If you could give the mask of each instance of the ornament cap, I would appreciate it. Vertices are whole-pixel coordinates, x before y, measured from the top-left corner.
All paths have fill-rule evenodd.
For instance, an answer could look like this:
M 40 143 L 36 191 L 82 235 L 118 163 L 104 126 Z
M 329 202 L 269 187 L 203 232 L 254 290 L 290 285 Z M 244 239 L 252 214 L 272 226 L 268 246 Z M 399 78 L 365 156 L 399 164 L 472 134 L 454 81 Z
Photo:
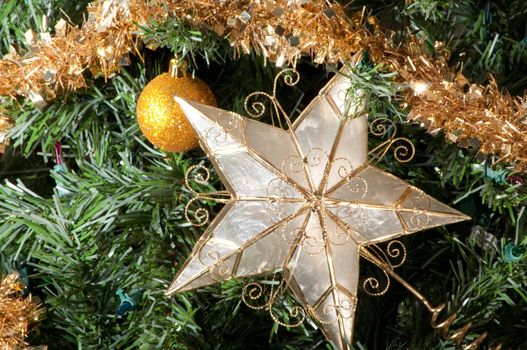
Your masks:
M 181 60 L 176 56 L 170 60 L 169 69 L 169 74 L 170 74 L 172 78 L 186 77 L 187 75 L 188 64 L 185 60 Z

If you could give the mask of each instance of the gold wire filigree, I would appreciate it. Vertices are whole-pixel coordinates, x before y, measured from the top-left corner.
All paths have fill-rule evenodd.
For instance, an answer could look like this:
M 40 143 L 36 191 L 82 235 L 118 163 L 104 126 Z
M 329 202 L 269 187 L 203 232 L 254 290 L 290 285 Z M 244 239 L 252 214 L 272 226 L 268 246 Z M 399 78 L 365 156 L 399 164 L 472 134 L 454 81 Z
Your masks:
M 385 263 L 392 269 L 396 268 L 402 265 L 406 259 L 406 249 L 403 243 L 398 240 L 393 240 L 388 243 L 385 250 L 380 247 L 376 244 L 372 244 L 368 246 L 369 252 Z M 365 279 L 363 283 L 363 288 L 366 293 L 372 296 L 378 296 L 383 295 L 388 291 L 391 284 L 390 278 L 387 272 L 383 269 L 383 265 L 377 263 L 368 256 L 363 257 L 379 268 L 383 274 L 384 280 L 383 282 L 376 277 L 371 276 Z M 367 249 L 365 246 L 363 249 Z
M 284 129 L 284 125 L 282 123 L 282 118 L 286 123 L 287 127 L 291 129 L 291 121 L 289 115 L 282 106 L 277 96 L 278 83 L 281 77 L 286 85 L 291 87 L 296 85 L 300 79 L 300 75 L 296 69 L 288 68 L 280 71 L 276 76 L 274 80 L 272 94 L 259 91 L 249 94 L 244 101 L 244 107 L 246 112 L 251 118 L 258 119 L 264 115 L 267 109 L 264 103 L 260 101 L 253 101 L 251 104 L 251 99 L 258 97 L 263 97 L 268 99 L 272 106 L 271 119 L 273 125 L 276 126 L 276 122 L 280 128 Z
M 203 165 L 199 164 L 190 167 L 185 174 L 185 186 L 195 197 L 189 200 L 185 206 L 184 213 L 186 220 L 194 226 L 199 227 L 206 225 L 209 222 L 210 214 L 208 210 L 202 207 L 198 208 L 192 212 L 191 205 L 200 203 L 204 200 L 208 200 L 223 203 L 228 203 L 232 196 L 226 191 L 213 191 L 205 193 L 200 192 L 194 189 L 191 183 L 193 183 L 204 186 L 208 186 L 211 175 L 209 169 Z
M 222 127 L 214 127 L 209 129 L 206 134 L 206 138 L 209 142 L 215 146 L 220 146 L 226 144 L 228 140 L 229 133 L 239 127 L 239 119 L 235 113 L 229 112 L 224 112 L 218 116 L 223 120 Z M 229 119 L 223 118 L 228 114 Z
M 333 303 L 329 303 L 325 305 L 322 309 L 322 316 L 316 307 L 308 307 L 308 310 L 312 318 L 318 322 L 318 323 L 327 325 L 337 323 L 341 319 L 350 319 L 353 317 L 357 304 L 357 298 L 354 296 L 349 296 L 339 295 L 339 301 L 337 304 Z M 333 292 L 333 289 L 328 292 Z M 331 317 L 332 314 L 335 317 Z
M 389 138 L 377 146 L 369 152 L 370 158 L 370 163 L 376 163 L 383 159 L 390 149 L 394 146 L 393 153 L 395 159 L 401 163 L 406 163 L 411 161 L 415 155 L 415 147 L 412 142 L 412 141 L 404 137 L 396 137 L 397 133 L 397 126 L 393 121 L 387 118 L 377 118 L 370 123 L 370 132 L 374 135 L 382 138 L 387 137 Z
M 276 315 L 276 308 L 288 285 L 288 283 L 281 275 L 279 278 L 276 272 L 271 281 L 254 282 L 249 283 L 244 286 L 242 290 L 242 300 L 246 306 L 252 309 L 259 310 L 266 309 L 273 320 L 279 325 L 287 327 L 299 327 L 304 321 L 306 316 L 305 313 L 304 308 L 298 305 L 287 305 L 287 314 L 294 321 L 283 321 L 280 319 L 281 315 Z M 268 286 L 269 292 L 265 294 L 264 283 Z M 268 296 L 267 300 L 264 299 Z

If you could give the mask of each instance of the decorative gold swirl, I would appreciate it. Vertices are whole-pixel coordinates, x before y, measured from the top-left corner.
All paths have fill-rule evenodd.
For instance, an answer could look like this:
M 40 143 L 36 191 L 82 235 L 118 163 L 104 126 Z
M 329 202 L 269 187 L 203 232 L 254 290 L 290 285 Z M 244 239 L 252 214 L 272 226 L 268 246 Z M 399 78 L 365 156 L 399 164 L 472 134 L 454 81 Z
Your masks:
M 205 134 L 205 138 L 213 145 L 217 147 L 221 147 L 228 141 L 230 132 L 238 128 L 240 119 L 236 114 L 231 112 L 224 111 L 219 114 L 218 119 L 222 121 L 222 125 L 217 125 L 209 128 Z
M 222 260 L 219 260 L 216 262 L 210 267 L 209 272 L 210 276 L 214 281 L 218 282 L 222 282 L 230 278 L 232 276 L 229 272 L 229 267 L 226 263 L 226 262 Z
M 295 69 L 287 68 L 289 69 L 284 69 L 277 74 L 274 80 L 272 94 L 259 91 L 249 94 L 244 101 L 244 108 L 246 112 L 251 118 L 258 119 L 262 117 L 267 110 L 265 103 L 257 100 L 252 102 L 250 100 L 260 97 L 266 98 L 273 107 L 271 115 L 272 124 L 275 125 L 275 117 L 277 120 L 278 126 L 283 129 L 282 119 L 284 119 L 288 127 L 291 127 L 291 122 L 289 116 L 285 111 L 277 98 L 277 92 L 278 82 L 280 78 L 283 78 L 284 83 L 289 86 L 294 86 L 300 81 L 300 75 Z
M 261 283 L 256 282 L 252 282 L 245 285 L 242 290 L 242 300 L 246 306 L 252 309 L 259 310 L 263 309 L 270 306 L 270 302 L 272 299 L 270 298 L 263 303 L 254 304 L 265 296 L 264 289 Z M 271 296 L 273 293 L 273 286 L 271 283 Z
M 407 222 L 408 230 L 413 231 L 417 231 L 427 226 L 430 219 L 426 210 L 430 208 L 430 199 L 424 192 L 420 191 L 415 195 L 410 198 L 410 205 L 413 210 L 412 214 Z
M 222 128 L 218 127 L 215 126 L 208 129 L 205 136 L 207 140 L 209 140 L 210 143 L 216 147 L 224 145 L 227 142 L 228 138 L 228 133 L 224 130 Z
M 275 178 L 268 182 L 266 189 L 266 195 L 269 201 L 273 200 L 277 201 L 281 199 L 288 198 L 295 198 L 295 192 L 287 184 L 283 179 L 279 178 Z
M 209 222 L 210 216 L 209 211 L 204 208 L 198 208 L 191 213 L 190 205 L 197 202 L 201 199 L 198 197 L 196 197 L 189 200 L 185 206 L 184 213 L 186 220 L 192 225 L 197 227 L 201 227 L 205 225 Z
M 352 222 L 354 227 L 359 231 L 363 229 L 365 225 L 366 221 L 366 215 L 363 210 L 359 207 L 344 206 L 338 208 L 336 214 L 338 218 L 342 219 L 342 221 L 346 223 L 347 228 L 353 229 L 349 223 Z
M 283 80 L 285 84 L 291 87 L 297 85 L 300 80 L 300 75 L 296 69 L 291 68 L 288 68 L 281 70 L 276 76 L 274 80 L 273 87 L 273 95 L 276 96 L 277 86 L 279 80 L 283 75 Z
M 381 137 L 385 137 L 391 128 L 392 131 L 390 136 L 388 137 L 391 139 L 395 136 L 397 132 L 397 128 L 395 123 L 391 120 L 387 118 L 377 118 L 371 122 L 369 127 L 370 131 L 373 135 Z
M 337 173 L 340 178 L 343 179 L 350 177 L 354 170 L 350 160 L 347 158 L 340 157 L 334 159 L 332 165 L 332 169 L 337 169 Z
M 259 101 L 254 101 L 249 105 L 251 98 L 262 96 L 267 98 L 273 105 L 275 101 L 275 97 L 266 93 L 262 92 L 253 92 L 247 96 L 244 102 L 244 108 L 246 112 L 251 118 L 258 119 L 263 116 L 267 109 L 264 103 Z M 276 105 L 275 108 L 276 111 Z
M 281 201 L 276 198 L 270 198 L 266 201 L 265 212 L 266 216 L 269 222 L 275 223 L 284 219 L 287 215 L 287 210 L 288 206 L 286 202 Z
M 289 306 L 291 307 L 288 310 L 288 316 L 294 320 L 296 319 L 296 321 L 281 321 L 279 315 L 276 315 L 272 304 L 269 308 L 269 313 L 272 319 L 278 324 L 284 327 L 297 327 L 301 325 L 305 321 L 305 317 L 306 317 L 304 308 L 298 305 Z
M 390 260 L 389 263 L 393 269 L 401 266 L 405 262 L 406 258 L 406 248 L 403 243 L 398 240 L 392 240 L 394 241 L 390 241 L 386 249 L 386 252 L 389 257 L 393 259 L 398 259 L 400 260 L 395 262 L 392 260 Z
M 385 278 L 385 282 L 381 283 L 377 277 L 368 277 L 363 284 L 363 288 L 368 295 L 377 296 L 384 295 L 388 290 L 391 284 L 391 280 L 389 275 L 383 267 L 386 265 L 391 270 L 402 265 L 406 259 L 406 249 L 403 243 L 398 240 L 393 240 L 386 246 L 386 251 L 375 244 L 368 245 L 368 250 L 369 254 L 364 256 L 369 261 L 380 269 Z M 366 250 L 366 247 L 361 248 Z
M 193 189 L 190 183 L 191 181 L 201 185 L 207 185 L 210 179 L 210 170 L 201 164 L 198 165 L 193 165 L 186 171 L 184 180 L 186 186 L 194 195 L 198 195 L 199 193 Z
M 324 306 L 323 311 L 325 315 L 329 315 L 333 313 L 337 315 L 337 321 L 339 317 L 343 319 L 350 319 L 353 317 L 354 303 L 346 297 L 345 300 L 340 302 L 340 304 L 328 304 Z
M 327 160 L 329 157 L 327 153 L 324 149 L 320 148 L 311 148 L 302 159 L 299 156 L 293 155 L 287 157 L 283 160 L 281 168 L 282 172 L 287 176 L 300 173 L 306 171 L 306 166 L 311 167 L 316 167 L 320 165 L 323 160 Z M 344 170 L 345 172 L 345 166 L 341 166 Z M 344 159 L 343 157 L 338 159 Z
M 319 166 L 322 162 L 322 158 L 323 156 L 326 160 L 329 158 L 327 153 L 324 149 L 316 147 L 317 148 L 311 148 L 304 157 L 303 162 L 305 164 L 310 167 L 315 167 Z
M 394 145 L 396 146 L 393 150 L 394 159 L 401 163 L 406 163 L 412 160 L 415 155 L 415 148 L 412 142 L 408 138 L 400 137 L 395 137 L 397 133 L 397 126 L 393 121 L 387 118 L 377 118 L 370 123 L 370 132 L 374 135 L 383 138 L 388 137 L 388 139 L 380 144 L 368 153 L 371 157 L 370 162 L 374 163 L 380 161 Z
M 350 242 L 351 238 L 350 234 L 346 231 L 342 230 L 339 226 L 336 226 L 333 232 L 333 234 L 329 235 L 328 238 L 329 242 L 333 245 L 340 246 L 344 245 Z
M 431 309 L 432 315 L 431 324 L 433 328 L 439 330 L 443 337 L 448 340 L 456 340 L 456 350 L 478 350 L 487 336 L 487 332 L 485 332 L 476 339 L 472 341 L 467 345 L 463 345 L 467 334 L 472 325 L 471 321 L 459 329 L 450 333 L 450 328 L 458 316 L 454 313 L 444 320 L 438 323 L 438 319 L 441 312 L 446 308 L 446 304 L 442 304 L 437 307 Z M 502 344 L 495 344 L 489 349 L 495 350 L 499 350 L 502 348 Z
M 192 187 L 191 183 L 193 183 L 204 186 L 208 186 L 211 175 L 209 169 L 201 164 L 192 166 L 186 171 L 184 180 L 186 188 L 196 197 L 189 200 L 185 206 L 184 213 L 186 220 L 194 226 L 199 227 L 206 225 L 209 221 L 210 215 L 207 209 L 203 208 L 199 208 L 192 212 L 190 207 L 194 204 L 198 204 L 200 200 L 213 200 L 222 203 L 226 203 L 230 201 L 230 194 L 225 191 L 215 191 L 206 193 L 202 193 Z
M 282 237 L 286 243 L 291 244 L 295 243 L 297 240 L 301 241 L 300 240 L 303 235 L 304 230 L 300 227 L 291 227 L 291 221 L 288 222 L 281 226 Z M 299 242 L 296 244 L 300 244 L 300 242 Z
M 397 142 L 401 142 L 407 144 L 397 145 L 393 151 L 393 154 L 396 160 L 401 163 L 406 163 L 410 161 L 414 158 L 415 154 L 415 148 L 411 140 L 403 137 L 399 137 L 392 140 L 388 147 L 388 149 L 393 146 Z
M 230 278 L 229 267 L 225 260 L 221 259 L 220 253 L 213 247 L 209 245 L 204 245 L 199 252 L 197 256 L 202 265 L 209 266 L 209 275 L 214 281 L 218 282 L 222 282 Z M 207 253 L 204 255 L 205 251 Z
M 265 293 L 265 290 L 261 282 L 252 282 L 245 285 L 242 290 L 242 300 L 248 308 L 259 310 L 267 308 L 272 319 L 278 324 L 285 327 L 296 327 L 302 324 L 305 319 L 305 311 L 301 306 L 295 305 L 288 305 L 287 309 L 289 317 L 294 320 L 282 321 L 280 315 L 275 314 L 275 308 L 288 283 L 285 279 L 281 278 L 278 284 L 276 274 L 269 283 L 269 293 Z M 265 298 L 266 294 L 268 297 L 267 301 Z M 258 302 L 256 301 L 264 299 L 263 301 Z
M 381 270 L 385 278 L 385 282 L 381 283 L 378 278 L 372 276 L 367 278 L 363 283 L 363 288 L 366 293 L 372 296 L 379 296 L 383 295 L 388 291 L 391 284 L 391 281 L 388 274 L 382 269 Z
M 346 184 L 347 188 L 356 196 L 355 200 L 358 200 L 363 199 L 366 197 L 368 190 L 368 185 L 367 181 L 363 178 L 359 176 L 354 176 L 356 177 L 351 177 Z
M 300 244 L 302 248 L 307 254 L 312 256 L 320 254 L 325 248 L 325 242 L 323 238 L 321 237 L 317 237 L 314 235 L 310 235 L 306 232 L 304 231 Z
M 350 319 L 353 317 L 356 306 L 357 301 L 355 297 L 350 298 L 341 294 L 340 293 L 339 298 L 340 299 L 338 304 L 332 304 L 332 303 L 324 305 L 324 306 L 320 312 L 316 309 L 308 305 L 308 310 L 310 314 L 318 323 L 327 325 L 336 323 L 339 319 Z

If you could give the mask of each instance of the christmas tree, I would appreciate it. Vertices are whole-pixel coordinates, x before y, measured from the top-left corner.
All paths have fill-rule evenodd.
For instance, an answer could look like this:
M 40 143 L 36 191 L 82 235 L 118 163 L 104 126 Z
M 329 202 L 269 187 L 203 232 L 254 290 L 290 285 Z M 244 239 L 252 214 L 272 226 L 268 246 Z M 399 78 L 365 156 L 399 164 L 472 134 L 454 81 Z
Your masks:
M 0 119 L 0 275 L 14 286 L 6 294 L 0 324 L 0 345 L 6 349 L 45 346 L 52 349 L 486 349 L 527 349 L 527 186 L 527 78 L 527 4 L 521 0 L 461 0 L 325 1 L 321 0 L 225 1 L 84 1 L 5 0 L 0 2 Z M 403 202 L 392 205 L 404 232 L 390 236 L 385 212 L 375 232 L 399 241 L 374 240 L 375 255 L 360 249 L 360 265 L 349 267 L 349 274 L 359 277 L 353 304 L 333 307 L 339 318 L 350 308 L 353 326 L 340 345 L 334 341 L 292 284 L 288 264 L 274 266 L 270 274 L 242 276 L 226 271 L 245 265 L 240 255 L 234 263 L 212 250 L 202 256 L 204 237 L 196 258 L 208 268 L 207 281 L 176 294 L 173 279 L 193 265 L 185 262 L 208 227 L 216 228 L 229 204 L 228 197 L 254 179 L 235 189 L 225 164 L 236 159 L 217 160 L 205 132 L 200 132 L 196 115 L 216 120 L 225 132 L 212 136 L 212 143 L 244 136 L 247 143 L 258 143 L 266 156 L 292 160 L 285 147 L 269 152 L 281 134 L 271 134 L 268 130 L 296 130 L 311 102 L 332 94 L 325 86 L 333 77 L 346 86 L 341 105 L 328 107 L 331 113 L 353 114 L 351 125 L 369 121 L 368 157 L 379 173 L 377 187 L 393 186 L 378 193 L 361 170 L 362 161 L 339 173 L 353 194 L 364 194 L 350 201 L 351 207 L 373 193 L 386 198 L 405 182 L 409 193 L 427 193 L 427 203 L 460 218 L 436 224 L 418 204 L 406 210 Z M 332 149 L 291 161 L 293 173 L 280 177 L 285 182 L 328 157 L 321 184 L 340 155 Z M 315 213 L 333 191 L 308 191 L 291 186 Z M 305 232 L 295 234 L 310 256 L 318 254 L 317 240 Z M 10 322 L 23 313 L 9 302 L 29 305 L 22 327 L 15 332 Z M 241 216 L 238 236 L 252 231 L 251 219 Z M 239 114 L 277 128 L 259 125 L 248 139 L 249 122 Z M 265 303 L 255 308 L 249 299 L 262 290 Z M 371 218 L 350 213 L 349 226 Z M 330 142 L 321 128 L 310 137 Z M 365 131 L 349 133 L 366 141 Z M 257 100 L 256 90 L 272 99 Z M 267 245 L 278 255 L 280 244 Z M 360 228 L 343 227 L 346 235 Z M 283 183 L 278 197 L 287 197 Z M 408 220 L 400 211 L 416 214 Z M 342 244 L 355 239 L 347 235 Z

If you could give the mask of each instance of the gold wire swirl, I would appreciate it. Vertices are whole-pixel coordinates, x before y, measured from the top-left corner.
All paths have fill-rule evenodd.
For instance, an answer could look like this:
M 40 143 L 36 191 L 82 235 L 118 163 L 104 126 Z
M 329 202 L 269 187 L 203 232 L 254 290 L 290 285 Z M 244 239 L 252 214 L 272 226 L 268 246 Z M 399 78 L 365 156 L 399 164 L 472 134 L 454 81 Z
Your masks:
M 396 146 L 393 150 L 393 154 L 396 160 L 400 163 L 406 163 L 411 161 L 415 155 L 415 147 L 412 142 L 412 141 L 404 137 L 395 137 L 397 133 L 397 126 L 393 121 L 387 118 L 377 118 L 370 123 L 370 132 L 374 135 L 383 138 L 388 136 L 388 139 L 377 146 L 369 152 L 371 163 L 377 163 L 383 158 L 394 145 Z
M 338 167 L 337 170 L 337 174 L 341 179 L 345 179 L 349 177 L 350 177 L 354 170 L 351 162 L 348 158 L 338 157 L 333 160 L 332 168 Z
M 407 253 L 406 248 L 402 242 L 398 240 L 394 240 L 390 242 L 389 243 L 386 249 L 386 252 L 389 257 L 395 259 L 400 258 L 400 261 L 396 262 L 392 261 L 389 261 L 390 265 L 394 268 L 401 267 L 399 266 L 403 265 L 406 259 L 406 255 Z
M 246 306 L 252 309 L 259 310 L 265 309 L 267 308 L 271 318 L 278 324 L 285 327 L 297 327 L 304 322 L 306 315 L 304 308 L 297 305 L 293 305 L 288 308 L 288 315 L 295 321 L 291 322 L 287 322 L 281 321 L 280 316 L 275 314 L 274 306 L 276 306 L 278 301 L 283 294 L 288 282 L 282 277 L 275 290 L 275 286 L 277 283 L 277 275 L 275 274 L 270 284 L 270 289 L 268 295 L 268 300 L 263 303 L 255 304 L 255 301 L 257 301 L 265 296 L 264 289 L 261 282 L 252 282 L 245 285 L 242 290 L 242 300 Z
M 220 126 L 218 125 L 210 127 L 205 133 L 205 137 L 211 145 L 218 147 L 227 145 L 226 144 L 229 140 L 229 132 L 230 132 L 238 128 L 240 120 L 236 113 L 231 112 L 223 111 L 219 113 L 218 118 L 222 120 L 222 125 Z
M 354 305 L 355 306 L 354 300 L 350 300 L 349 298 L 346 298 L 338 304 L 329 304 L 325 305 L 323 311 L 326 316 L 332 313 L 332 309 L 337 316 L 335 322 L 340 318 L 345 319 L 351 319 L 353 316 Z
M 194 226 L 201 227 L 207 224 L 210 218 L 210 214 L 208 210 L 200 207 L 191 213 L 191 205 L 200 203 L 201 200 L 212 200 L 221 203 L 226 203 L 230 201 L 231 195 L 226 191 L 215 191 L 204 193 L 199 192 L 192 187 L 191 183 L 193 183 L 204 186 L 209 185 L 210 176 L 211 176 L 209 169 L 201 164 L 191 166 L 186 172 L 184 180 L 185 186 L 194 196 L 194 198 L 190 199 L 185 206 L 184 211 L 184 215 L 187 221 Z
M 254 304 L 254 302 L 260 300 L 264 295 L 264 289 L 261 283 L 256 282 L 252 282 L 245 285 L 242 290 L 242 300 L 246 306 L 252 309 L 256 310 L 260 310 L 265 308 L 269 306 L 271 298 L 270 298 L 262 304 Z M 273 286 L 271 283 L 271 296 L 273 293 Z
M 387 136 L 388 132 L 392 130 L 391 134 L 388 138 L 394 138 L 397 133 L 397 128 L 395 123 L 391 120 L 387 118 L 377 118 L 371 122 L 369 128 L 371 133 L 375 136 L 382 137 L 380 138 Z
M 273 113 L 271 115 L 272 124 L 276 127 L 275 118 L 277 119 L 278 126 L 283 129 L 282 119 L 284 119 L 288 127 L 291 127 L 291 123 L 289 115 L 285 111 L 277 98 L 277 88 L 279 79 L 283 77 L 284 83 L 289 86 L 294 86 L 300 81 L 300 74 L 294 69 L 288 68 L 280 71 L 274 78 L 272 94 L 259 91 L 249 94 L 245 99 L 244 104 L 244 108 L 246 112 L 251 118 L 258 119 L 264 115 L 267 109 L 264 102 L 256 101 L 251 102 L 251 99 L 258 97 L 264 97 L 270 102 L 273 107 Z
M 190 206 L 200 200 L 200 197 L 196 197 L 189 200 L 185 206 L 184 213 L 186 220 L 192 225 L 196 227 L 201 227 L 205 225 L 209 222 L 210 216 L 209 211 L 204 208 L 199 208 L 191 213 Z
M 315 236 L 307 234 L 304 230 L 302 238 L 299 243 L 306 254 L 313 256 L 320 254 L 321 252 L 325 250 L 326 246 L 324 239 L 319 238 Z
M 355 176 L 350 178 L 349 179 L 346 183 L 346 186 L 349 190 L 354 196 L 354 200 L 360 200 L 365 198 L 368 192 L 368 185 L 367 181 L 363 178 L 359 176 Z
M 253 92 L 247 96 L 244 102 L 244 108 L 246 112 L 251 118 L 258 119 L 262 117 L 266 111 L 266 107 L 264 103 L 259 101 L 254 101 L 249 105 L 250 99 L 257 96 L 263 96 L 267 98 L 274 104 L 274 96 L 268 94 L 264 92 Z M 276 112 L 276 106 L 275 109 Z
M 403 137 L 399 137 L 392 140 L 388 147 L 389 148 L 393 146 L 397 142 L 401 142 L 404 144 L 396 146 L 394 150 L 393 149 L 393 154 L 396 160 L 400 163 L 405 163 L 409 162 L 414 158 L 415 154 L 415 148 L 411 140 Z
M 296 322 L 284 322 L 280 320 L 279 316 L 275 315 L 274 308 L 273 310 L 273 303 L 269 308 L 269 313 L 272 319 L 278 324 L 284 327 L 292 328 L 300 326 L 305 320 L 306 314 L 304 308 L 300 306 L 296 305 L 291 306 L 288 310 L 288 314 L 291 318 L 296 319 Z
M 381 269 L 381 271 L 385 278 L 385 284 L 381 283 L 378 278 L 372 276 L 367 278 L 363 283 L 363 288 L 366 293 L 372 296 L 379 296 L 384 295 L 388 291 L 391 284 L 391 281 L 388 275 L 385 271 Z
M 329 157 L 327 153 L 324 149 L 317 147 L 314 148 L 311 148 L 304 157 L 303 161 L 307 166 L 312 167 L 316 167 L 320 165 L 323 157 L 326 161 Z
M 229 267 L 227 263 L 223 260 L 219 260 L 214 263 L 213 263 L 209 269 L 209 274 L 212 279 L 216 282 L 222 282 L 230 278 L 232 276 L 229 272 Z
M 277 86 L 279 80 L 283 75 L 283 80 L 285 84 L 291 87 L 296 86 L 300 80 L 300 76 L 299 72 L 295 69 L 291 68 L 286 68 L 288 69 L 284 69 L 277 74 L 274 80 L 273 87 L 273 95 L 276 96 Z M 288 73 L 290 74 L 285 74 Z
M 372 244 L 367 247 L 371 248 L 368 251 L 383 263 L 387 264 L 390 269 L 393 269 L 401 266 L 406 261 L 406 248 L 402 242 L 398 240 L 392 240 L 387 246 L 385 251 L 376 244 Z M 388 290 L 391 284 L 391 280 L 389 275 L 381 265 L 371 259 L 366 254 L 365 258 L 380 269 L 384 276 L 386 281 L 384 284 L 380 282 L 378 278 L 372 276 L 367 278 L 363 283 L 363 288 L 366 293 L 372 296 L 377 296 L 384 295 Z M 366 250 L 366 247 L 362 248 Z
M 346 244 L 351 241 L 351 236 L 349 232 L 342 229 L 340 226 L 336 225 L 334 230 L 333 231 L 334 234 L 328 234 L 328 241 L 333 245 L 337 246 L 341 246 Z
M 308 306 L 309 314 L 310 312 L 311 317 L 319 323 L 327 325 L 337 323 L 339 318 L 344 319 L 351 319 L 353 316 L 353 312 L 355 309 L 357 300 L 354 298 L 346 298 L 346 300 L 342 301 L 338 304 L 328 304 L 323 307 L 322 312 L 324 316 L 327 316 L 335 314 L 335 317 L 331 319 L 323 319 L 314 307 Z
M 487 332 L 485 332 L 467 345 L 463 345 L 467 334 L 472 325 L 471 321 L 451 334 L 450 328 L 457 318 L 457 314 L 454 313 L 444 320 L 438 323 L 438 319 L 441 312 L 446 308 L 446 304 L 442 304 L 432 309 L 432 315 L 431 324 L 433 328 L 439 330 L 443 337 L 448 340 L 456 340 L 456 350 L 477 350 L 481 345 L 487 336 Z M 489 349 L 495 350 L 499 350 L 502 348 L 502 344 L 495 344 Z
M 188 169 L 185 174 L 185 178 L 184 179 L 186 187 L 195 195 L 199 195 L 199 193 L 193 189 L 190 183 L 191 181 L 201 185 L 208 185 L 210 178 L 210 170 L 201 164 L 197 164 L 199 165 L 194 165 L 189 168 Z

